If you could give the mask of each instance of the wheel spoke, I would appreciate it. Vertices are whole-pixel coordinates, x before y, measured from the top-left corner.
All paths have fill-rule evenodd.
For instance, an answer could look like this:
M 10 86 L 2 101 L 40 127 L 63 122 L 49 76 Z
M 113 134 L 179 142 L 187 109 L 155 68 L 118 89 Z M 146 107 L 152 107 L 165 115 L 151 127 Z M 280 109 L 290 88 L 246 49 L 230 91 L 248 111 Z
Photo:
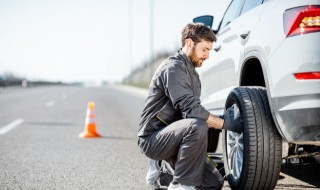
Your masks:
M 236 171 L 236 159 L 234 154 L 232 157 L 233 159 L 232 160 L 231 167 L 233 172 L 232 173 L 235 177 Z
M 241 161 L 242 164 L 243 160 L 243 149 L 241 149 L 239 148 L 237 152 L 238 152 L 238 157 L 240 162 Z
M 235 173 L 234 171 L 235 175 L 235 178 L 239 178 L 240 172 L 238 160 L 236 158 L 235 165 L 235 169 L 234 167 Z
M 240 167 L 241 169 L 242 172 L 242 168 L 244 159 L 244 155 L 243 152 L 244 154 L 243 147 L 240 152 L 239 150 L 239 154 L 241 158 L 241 163 L 240 161 L 241 165 Z M 242 144 L 242 146 L 243 146 L 243 145 Z
M 238 164 L 239 176 L 242 169 L 243 157 L 243 150 L 239 148 L 237 150 L 237 156 Z
M 228 133 L 230 137 L 230 138 L 235 139 L 235 138 L 237 135 L 237 133 L 229 131 Z
M 232 168 L 232 162 L 234 161 L 235 157 L 235 147 L 232 147 L 230 150 L 229 154 L 230 162 L 229 163 Z
M 234 139 L 229 139 L 228 138 L 227 143 L 229 146 L 234 146 L 236 142 Z
M 234 177 L 237 178 L 238 178 L 238 167 L 237 152 L 237 148 L 235 148 L 234 154 L 233 165 Z
M 230 158 L 234 157 L 235 153 L 235 149 L 236 149 L 234 145 L 232 148 L 231 146 L 230 154 L 229 152 Z
M 244 148 L 244 145 L 241 143 L 238 144 L 240 150 L 241 148 L 242 152 Z

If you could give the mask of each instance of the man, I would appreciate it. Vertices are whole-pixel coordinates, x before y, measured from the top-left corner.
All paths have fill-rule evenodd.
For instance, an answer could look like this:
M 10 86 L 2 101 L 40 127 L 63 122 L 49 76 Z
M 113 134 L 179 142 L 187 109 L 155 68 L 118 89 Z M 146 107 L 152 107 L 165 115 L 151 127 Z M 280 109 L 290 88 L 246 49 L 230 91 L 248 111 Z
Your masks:
M 201 67 L 204 61 L 209 58 L 209 53 L 216 38 L 213 32 L 203 24 L 189 24 L 182 30 L 182 49 L 162 62 L 154 75 L 150 84 L 149 91 L 141 118 L 140 128 L 138 132 L 139 141 L 138 143 L 141 150 L 148 158 L 155 160 L 164 160 L 171 165 L 173 169 L 173 179 L 168 188 L 169 190 L 196 189 L 221 189 L 223 184 L 223 178 L 206 157 L 207 143 L 207 135 L 208 127 L 230 130 L 241 133 L 242 129 L 241 123 L 239 118 L 235 120 L 231 119 L 233 109 L 229 108 L 221 119 L 209 112 L 201 105 L 200 98 L 201 84 L 195 68 Z

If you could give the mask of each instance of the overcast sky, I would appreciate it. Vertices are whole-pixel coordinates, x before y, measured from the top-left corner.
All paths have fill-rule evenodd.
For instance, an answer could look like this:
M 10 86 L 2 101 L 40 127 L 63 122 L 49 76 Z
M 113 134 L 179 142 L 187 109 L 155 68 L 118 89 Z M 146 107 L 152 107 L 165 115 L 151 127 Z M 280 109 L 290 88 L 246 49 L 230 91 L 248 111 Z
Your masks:
M 153 33 L 154 41 L 150 44 L 150 0 L 0 0 L 0 75 L 9 72 L 33 80 L 47 80 L 68 82 L 83 81 L 107 81 L 112 82 L 121 81 L 133 68 L 137 67 L 150 58 L 151 44 L 153 44 L 154 53 L 167 51 L 171 52 L 180 47 L 180 33 L 183 27 L 195 17 L 208 14 L 216 16 L 216 21 L 220 20 L 223 13 L 229 1 L 213 0 L 153 0 Z

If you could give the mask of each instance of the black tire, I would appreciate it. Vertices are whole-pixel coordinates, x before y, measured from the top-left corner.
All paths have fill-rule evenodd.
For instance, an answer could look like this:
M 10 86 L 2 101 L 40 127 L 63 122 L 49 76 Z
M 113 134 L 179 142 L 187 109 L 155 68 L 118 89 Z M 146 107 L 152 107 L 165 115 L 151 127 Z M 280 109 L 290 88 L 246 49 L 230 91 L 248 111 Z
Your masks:
M 265 88 L 259 87 L 239 87 L 230 92 L 225 105 L 226 109 L 232 106 L 236 107 L 238 110 L 243 122 L 243 134 L 237 134 L 223 130 L 222 134 L 222 138 L 224 153 L 224 166 L 227 179 L 231 188 L 234 189 L 274 189 L 277 183 L 280 171 L 281 170 L 282 138 L 277 130 L 271 115 Z M 232 146 L 234 142 L 236 146 Z M 238 154 L 233 154 L 235 152 Z

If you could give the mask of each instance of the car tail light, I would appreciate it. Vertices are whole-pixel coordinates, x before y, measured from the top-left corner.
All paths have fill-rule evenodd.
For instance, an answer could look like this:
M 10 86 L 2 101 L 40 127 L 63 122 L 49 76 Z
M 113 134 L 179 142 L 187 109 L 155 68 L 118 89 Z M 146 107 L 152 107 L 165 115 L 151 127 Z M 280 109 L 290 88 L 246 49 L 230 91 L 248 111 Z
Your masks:
M 316 5 L 312 5 L 308 6 L 298 7 L 286 10 L 284 14 L 284 27 L 285 33 L 287 37 L 303 34 L 314 32 L 320 32 L 320 6 Z
M 316 79 L 320 79 L 320 72 L 307 72 L 303 73 L 295 73 L 294 75 L 296 79 L 301 80 Z

